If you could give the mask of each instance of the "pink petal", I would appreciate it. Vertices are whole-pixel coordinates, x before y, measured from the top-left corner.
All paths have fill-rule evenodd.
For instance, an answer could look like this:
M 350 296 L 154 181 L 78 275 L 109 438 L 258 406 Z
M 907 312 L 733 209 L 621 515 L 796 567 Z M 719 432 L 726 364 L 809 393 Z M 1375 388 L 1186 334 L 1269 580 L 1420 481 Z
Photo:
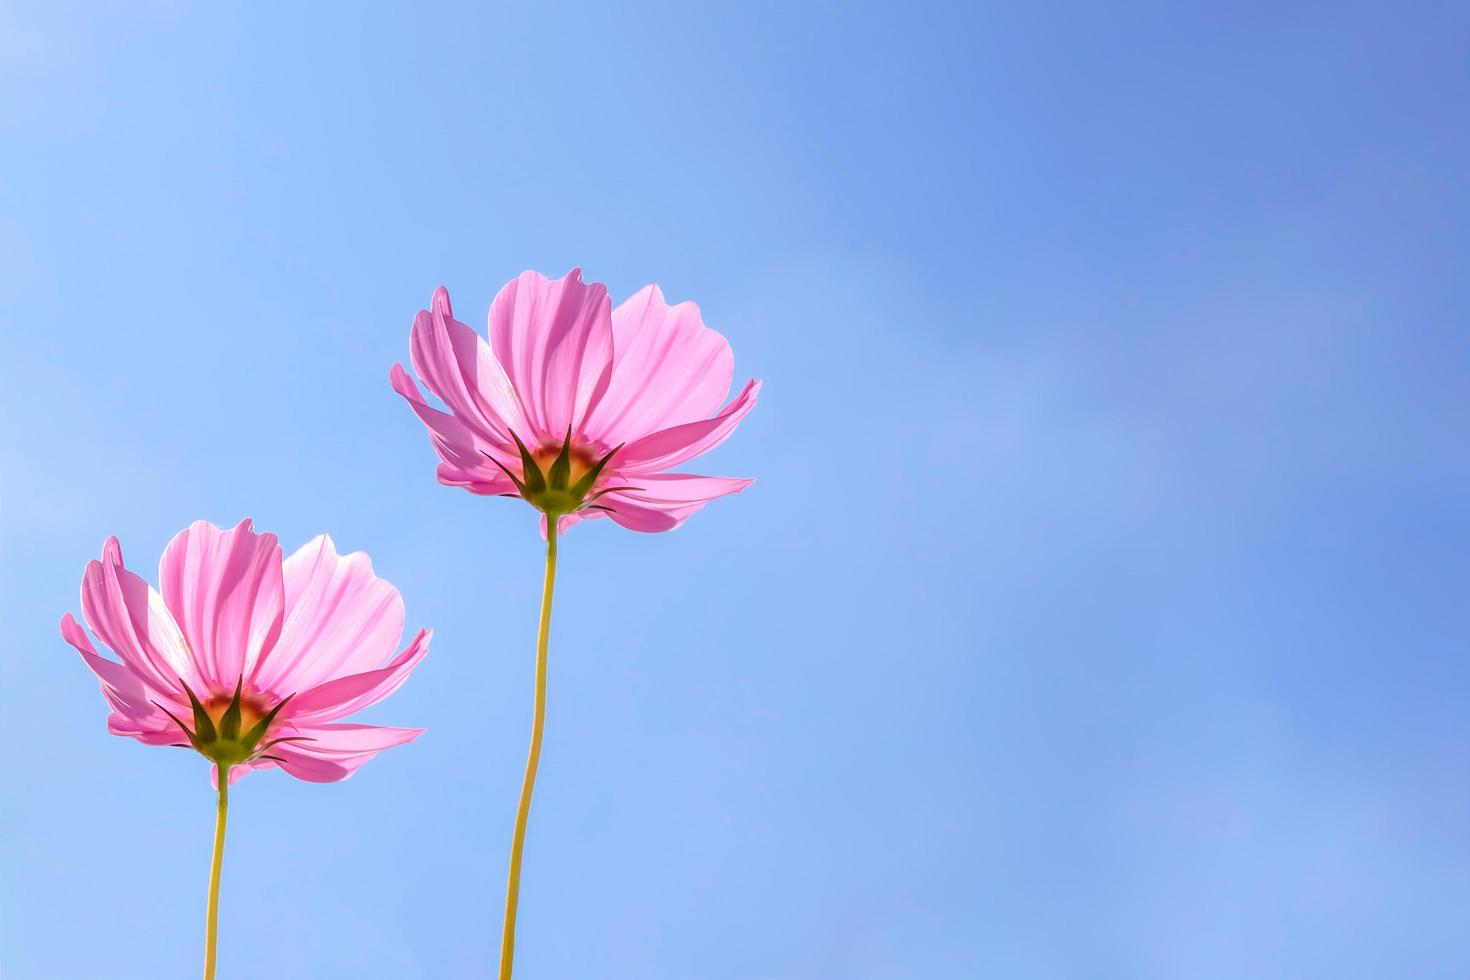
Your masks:
M 286 560 L 283 566 L 285 612 L 280 637 L 268 657 L 259 665 L 253 686 L 283 695 L 307 690 L 335 677 L 375 669 L 391 658 L 403 631 L 404 604 L 396 588 L 374 574 L 370 557 L 361 551 L 339 556 L 329 535 L 316 536 Z
M 504 370 L 488 345 L 465 324 L 454 319 L 447 290 L 440 286 L 434 293 L 430 310 L 418 312 L 411 333 L 411 360 L 414 368 L 431 391 L 442 400 L 460 420 L 486 439 L 504 447 L 513 445 L 508 432 L 526 428 L 521 403 Z
M 583 284 L 580 271 L 576 269 L 555 281 L 529 270 L 502 288 L 489 310 L 489 336 L 492 349 L 517 393 L 531 431 L 518 433 L 529 442 L 561 441 L 569 425 L 580 431 L 582 420 L 599 401 L 607 387 L 612 367 L 611 305 L 603 284 Z
M 718 410 L 729 392 L 735 359 L 728 343 L 719 333 L 704 326 L 698 307 L 690 301 L 669 307 L 657 285 L 649 285 L 618 306 L 612 313 L 613 368 L 607 391 L 583 426 L 587 435 L 609 446 L 632 441 L 674 425 L 708 419 Z
M 684 520 L 699 509 L 698 505 L 676 511 L 645 507 L 625 502 L 609 503 L 609 516 L 618 524 L 631 530 L 648 533 L 663 532 L 673 530 L 682 524 Z
M 252 771 L 274 767 L 278 764 L 272 760 L 258 759 L 249 762 L 232 766 L 229 772 L 229 785 L 232 787 Z M 214 789 L 218 789 L 218 770 L 212 763 L 209 768 L 211 785 Z
M 424 733 L 424 729 L 410 729 L 350 724 L 327 724 L 300 727 L 298 733 L 313 741 L 283 743 L 273 748 L 272 753 L 281 757 L 283 768 L 294 777 L 313 782 L 332 782 L 347 778 L 358 768 L 384 750 L 411 742 Z
M 81 590 L 81 604 L 86 621 L 96 635 L 122 659 L 124 665 L 155 691 L 183 693 L 179 683 L 180 679 L 199 688 L 205 686 L 180 629 L 166 606 L 163 598 L 142 579 L 124 568 L 116 537 L 107 539 L 102 560 L 89 562 L 84 572 Z
M 558 535 L 564 534 L 573 526 L 585 520 L 591 520 L 601 516 L 603 512 L 588 510 L 577 513 L 562 515 L 558 523 Z M 540 533 L 543 540 L 547 539 L 548 525 L 547 515 L 543 513 L 540 518 Z
M 634 479 L 638 488 L 610 494 L 605 499 L 614 498 L 652 507 L 679 507 L 694 503 L 704 503 L 742 490 L 754 483 L 754 479 L 715 477 L 680 473 L 643 474 Z
M 382 700 L 402 685 L 412 670 L 427 653 L 432 631 L 421 630 L 410 645 L 384 668 L 336 678 L 298 694 L 285 709 L 286 720 L 295 725 L 314 725 L 335 720 Z
M 484 438 L 455 416 L 436 410 L 428 405 L 411 377 L 401 366 L 395 364 L 390 374 L 391 387 L 403 397 L 429 430 L 431 440 L 442 462 L 438 472 L 440 483 L 464 487 L 476 493 L 491 495 L 515 492 L 514 484 L 489 457 L 493 456 L 508 466 L 519 467 L 518 451 L 506 449 Z
M 658 532 L 674 529 L 711 500 L 740 491 L 753 483 L 752 479 L 713 477 L 673 473 L 669 474 L 649 474 L 629 478 L 639 484 L 637 489 L 610 493 L 600 501 L 609 507 L 612 519 L 624 527 L 645 532 Z
M 109 733 L 120 736 L 133 738 L 145 744 L 157 746 L 189 746 L 187 737 L 177 723 L 160 713 L 154 720 L 136 718 L 119 712 L 114 712 L 109 716 L 107 726 Z
M 755 404 L 761 385 L 759 381 L 752 380 L 728 406 L 713 418 L 679 425 L 659 431 L 630 443 L 614 458 L 620 474 L 638 476 L 648 473 L 655 473 L 681 464 L 717 446 L 731 434 L 744 416 Z
M 129 713 L 139 713 L 153 710 L 149 701 L 156 696 L 148 690 L 139 676 L 126 666 L 104 658 L 98 654 L 82 627 L 71 614 L 67 612 L 59 623 L 63 638 L 79 652 L 87 665 L 99 679 L 102 689 L 109 699 L 129 705 L 135 710 Z
M 436 469 L 436 479 L 439 485 L 462 488 L 477 495 L 488 496 L 519 496 L 518 491 L 505 474 L 497 469 L 493 477 L 487 472 L 471 473 L 445 462 L 441 462 Z
M 178 707 L 173 692 L 156 692 L 147 687 L 141 677 L 124 664 L 114 662 L 99 655 L 80 624 L 69 613 L 63 616 L 60 626 L 64 639 L 78 651 L 87 665 L 98 678 L 103 695 L 113 710 L 109 720 L 109 730 L 116 734 L 129 736 L 155 744 L 179 744 L 187 741 L 181 730 L 153 702 L 161 702 L 172 710 Z
M 197 521 L 170 541 L 160 561 L 160 590 L 188 642 L 207 687 L 215 691 L 233 688 L 238 678 L 252 673 L 261 657 L 269 653 L 281 630 L 283 613 L 282 552 L 274 534 L 255 534 L 248 517 L 228 532 L 205 521 Z

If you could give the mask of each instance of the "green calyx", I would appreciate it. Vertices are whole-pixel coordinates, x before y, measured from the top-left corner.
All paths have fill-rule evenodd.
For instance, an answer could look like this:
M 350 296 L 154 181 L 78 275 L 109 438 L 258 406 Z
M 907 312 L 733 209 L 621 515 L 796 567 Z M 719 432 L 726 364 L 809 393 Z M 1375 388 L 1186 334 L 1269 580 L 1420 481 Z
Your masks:
M 190 700 L 193 716 L 192 728 L 159 703 L 153 702 L 177 724 L 187 738 L 191 747 L 224 769 L 258 759 L 282 761 L 279 757 L 267 754 L 271 748 L 285 742 L 312 740 L 305 737 L 284 737 L 267 740 L 266 735 L 278 714 L 294 695 L 288 696 L 263 713 L 257 710 L 254 702 L 242 698 L 243 678 L 222 711 L 212 712 L 187 684 L 180 681 Z M 218 701 L 212 698 L 210 704 L 218 705 Z
M 632 487 L 606 487 L 593 492 L 593 488 L 609 461 L 623 446 L 617 446 L 595 461 L 590 461 L 573 446 L 572 433 L 569 427 L 565 440 L 549 462 L 537 458 L 516 434 L 512 433 L 521 458 L 522 472 L 519 476 L 495 459 L 486 454 L 507 476 L 514 484 L 519 496 L 550 517 L 565 515 L 585 509 L 605 509 L 595 502 L 605 494 L 619 490 L 637 489 Z M 551 450 L 544 450 L 540 455 L 549 457 Z

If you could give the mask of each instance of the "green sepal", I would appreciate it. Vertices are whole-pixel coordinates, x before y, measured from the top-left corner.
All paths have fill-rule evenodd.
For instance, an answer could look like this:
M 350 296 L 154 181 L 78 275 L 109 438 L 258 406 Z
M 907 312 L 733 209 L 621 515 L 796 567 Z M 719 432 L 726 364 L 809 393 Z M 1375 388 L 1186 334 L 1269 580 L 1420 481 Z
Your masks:
M 190 730 L 184 722 L 157 702 L 151 702 L 167 715 L 170 719 L 174 721 L 187 737 L 191 746 L 196 750 L 202 751 L 201 744 L 193 731 Z
M 616 486 L 602 489 L 587 499 L 587 503 L 590 504 L 605 495 L 613 492 L 634 490 L 632 491 L 642 491 L 644 488 L 632 486 Z
M 233 741 L 238 737 L 241 723 L 241 701 L 243 676 L 237 682 L 237 687 L 232 699 L 220 719 L 219 728 L 220 739 L 227 741 Z
M 570 457 L 572 437 L 572 431 L 569 425 L 564 443 L 559 453 L 550 466 L 547 476 L 550 487 L 557 490 L 566 490 L 569 481 L 570 469 Z
M 253 751 L 255 747 L 265 735 L 270 725 L 278 714 L 295 695 L 293 693 L 274 706 L 259 722 L 248 731 L 241 741 L 247 751 Z
M 527 489 L 523 481 L 514 474 L 497 459 L 488 453 L 482 451 L 482 454 L 493 463 L 511 480 L 518 490 L 518 494 L 522 498 L 526 497 Z M 518 495 L 507 494 L 501 496 L 506 496 L 513 497 Z
M 259 751 L 263 752 L 268 750 L 278 744 L 290 742 L 298 742 L 315 741 L 315 737 L 297 736 L 287 736 L 275 738 L 269 741 L 259 747 Z
M 583 498 L 591 488 L 603 469 L 612 457 L 623 448 L 625 444 L 621 444 L 611 450 L 593 465 L 577 482 L 570 490 L 571 496 L 579 500 Z
M 195 727 L 195 735 L 200 743 L 209 744 L 218 740 L 218 733 L 213 722 L 202 704 L 189 686 L 181 680 L 180 682 L 183 686 L 191 702 Z
M 521 457 L 523 468 L 523 474 L 522 481 L 526 489 L 532 494 L 538 494 L 544 492 L 547 487 L 545 478 L 532 455 L 516 433 L 512 431 L 511 434 L 518 448 Z

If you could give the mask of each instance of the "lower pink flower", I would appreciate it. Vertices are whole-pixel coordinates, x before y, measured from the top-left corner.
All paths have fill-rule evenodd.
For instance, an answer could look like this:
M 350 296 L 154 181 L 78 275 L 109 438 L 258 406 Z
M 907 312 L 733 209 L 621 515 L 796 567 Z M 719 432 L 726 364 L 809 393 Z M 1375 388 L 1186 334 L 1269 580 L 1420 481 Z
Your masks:
M 395 653 L 403 631 L 404 607 L 397 589 L 375 575 L 366 553 L 338 554 L 329 536 L 319 535 L 285 559 L 274 534 L 255 534 L 248 518 L 229 531 L 198 521 L 172 539 L 160 562 L 158 590 L 125 566 L 117 538 L 108 538 L 100 560 L 88 562 L 81 585 L 81 610 L 92 631 L 121 661 L 102 657 L 70 612 L 61 620 L 61 631 L 95 673 L 111 710 L 108 731 L 152 745 L 193 746 L 236 780 L 251 770 L 278 766 L 297 778 L 314 782 L 341 781 L 381 751 L 416 739 L 424 729 L 383 727 L 342 722 L 344 718 L 390 695 L 426 655 L 432 633 L 421 629 L 403 651 Z

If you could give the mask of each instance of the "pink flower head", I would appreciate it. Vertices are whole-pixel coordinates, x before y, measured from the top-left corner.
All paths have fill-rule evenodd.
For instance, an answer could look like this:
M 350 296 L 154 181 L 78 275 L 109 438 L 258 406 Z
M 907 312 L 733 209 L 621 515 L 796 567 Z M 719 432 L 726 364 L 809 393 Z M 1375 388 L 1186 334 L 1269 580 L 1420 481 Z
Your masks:
M 438 482 L 485 495 L 520 496 L 559 520 L 561 530 L 580 520 L 607 515 L 624 527 L 646 532 L 671 531 L 710 500 L 745 489 L 753 480 L 667 472 L 724 442 L 755 402 L 761 384 L 750 380 L 731 403 L 722 406 L 733 377 L 733 353 L 723 336 L 703 324 L 699 309 L 690 302 L 669 306 L 657 286 L 648 285 L 614 309 L 603 284 L 582 282 L 579 269 L 556 281 L 529 270 L 503 287 L 489 308 L 489 342 L 454 318 L 446 289 L 435 290 L 430 309 L 418 312 L 411 333 L 411 361 L 416 374 L 450 411 L 431 408 L 402 364 L 393 366 L 391 382 L 427 427 L 439 457 Z
M 404 623 L 404 606 L 397 589 L 374 575 L 366 553 L 338 555 L 329 536 L 319 535 L 286 559 L 274 534 L 255 534 L 248 518 L 229 531 L 199 520 L 173 538 L 160 560 L 159 591 L 125 567 L 117 538 L 108 538 L 100 559 L 88 562 L 81 585 L 81 607 L 88 626 L 120 658 L 121 664 L 100 656 L 72 614 L 62 617 L 61 631 L 95 673 L 111 709 L 108 731 L 152 745 L 191 746 L 229 770 L 232 782 L 249 770 L 278 766 L 300 779 L 316 782 L 341 781 L 382 750 L 414 740 L 424 731 L 339 722 L 342 718 L 383 699 L 399 687 L 427 652 L 431 633 L 421 629 L 406 649 L 394 656 Z

